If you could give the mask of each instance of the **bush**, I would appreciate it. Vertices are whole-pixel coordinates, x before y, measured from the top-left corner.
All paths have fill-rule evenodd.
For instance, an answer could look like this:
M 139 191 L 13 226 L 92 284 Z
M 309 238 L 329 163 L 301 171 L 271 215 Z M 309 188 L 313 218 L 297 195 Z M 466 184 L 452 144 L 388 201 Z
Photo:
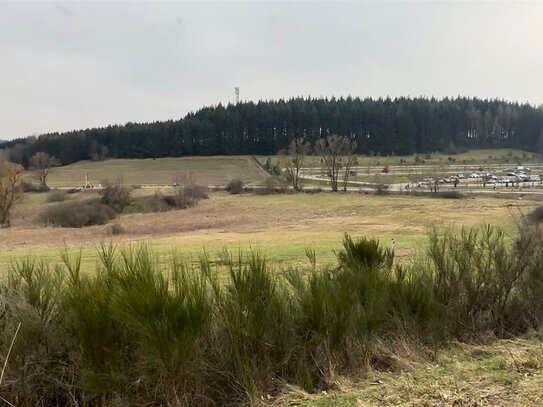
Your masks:
M 125 213 L 145 213 L 150 212 L 154 213 L 161 212 L 165 212 L 171 210 L 171 207 L 164 201 L 164 195 L 160 191 L 156 191 L 152 196 L 147 196 L 135 199 L 129 207 L 125 208 Z
M 33 192 L 42 193 L 49 192 L 51 188 L 47 187 L 44 188 L 42 187 L 29 182 L 23 181 L 22 184 L 23 192 Z
M 440 198 L 449 199 L 461 199 L 465 198 L 465 195 L 458 191 L 439 191 L 435 196 Z
M 431 231 L 425 258 L 418 260 L 414 267 L 431 288 L 436 301 L 445 311 L 447 319 L 442 322 L 452 336 L 459 337 L 472 336 L 479 332 L 492 332 L 502 335 L 506 332 L 514 332 L 513 326 L 518 326 L 518 313 L 514 304 L 512 294 L 526 270 L 526 262 L 520 259 L 526 254 L 516 251 L 516 247 L 510 247 L 503 230 L 489 226 L 478 229 L 462 229 L 459 235 L 449 230 L 444 231 L 435 229 Z M 516 292 L 520 299 L 524 296 L 521 292 Z M 514 313 L 513 319 L 508 317 Z
M 242 194 L 244 191 L 244 184 L 242 180 L 238 179 L 234 179 L 229 182 L 226 187 L 226 191 L 230 193 L 231 194 Z
M 51 202 L 49 203 L 56 202 L 60 202 L 65 201 L 67 193 L 65 192 L 67 191 L 57 190 L 53 190 L 47 197 L 47 202 Z
M 208 191 L 207 187 L 200 186 L 195 184 L 191 184 L 177 189 L 176 193 L 172 195 L 163 195 L 160 191 L 156 191 L 154 195 L 136 199 L 131 205 L 127 207 L 125 211 L 133 213 L 142 212 L 164 212 L 177 209 L 184 209 L 196 206 L 200 200 L 207 199 L 208 197 Z
M 45 224 L 63 227 L 82 227 L 105 224 L 116 217 L 116 213 L 114 209 L 109 206 L 94 200 L 83 202 L 73 202 L 65 203 L 49 207 L 39 216 Z
M 543 206 L 540 206 L 535 209 L 529 214 L 527 216 L 527 220 L 532 223 L 537 224 L 541 223 L 543 220 Z
M 265 195 L 285 193 L 289 191 L 287 185 L 283 179 L 279 177 L 274 176 L 272 177 L 268 177 L 265 181 L 263 186 L 259 188 L 255 188 L 255 193 L 259 195 Z
M 168 208 L 173 209 L 184 209 L 196 206 L 197 201 L 191 196 L 181 191 L 174 195 L 166 195 L 162 197 L 163 202 L 167 205 Z
M 107 184 L 102 192 L 102 196 L 101 201 L 104 204 L 109 206 L 114 209 L 118 213 L 122 213 L 125 208 L 129 206 L 132 202 L 131 193 L 131 189 L 120 184 Z
M 197 201 L 207 199 L 209 198 L 209 192 L 207 187 L 199 185 L 193 184 L 191 184 L 184 187 L 182 193 L 186 196 L 193 200 Z

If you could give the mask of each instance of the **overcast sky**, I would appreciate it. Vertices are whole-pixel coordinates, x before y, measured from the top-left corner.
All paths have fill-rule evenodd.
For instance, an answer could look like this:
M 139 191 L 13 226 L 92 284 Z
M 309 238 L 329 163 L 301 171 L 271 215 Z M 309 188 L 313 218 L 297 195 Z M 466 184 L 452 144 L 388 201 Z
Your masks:
M 234 101 L 234 87 L 239 85 L 242 100 L 276 99 L 297 96 L 447 96 L 466 95 L 543 103 L 543 3 L 514 2 L 454 3 L 431 2 L 299 3 L 277 2 L 162 3 L 158 2 L 0 2 L 0 140 L 53 131 L 60 131 L 118 123 L 176 119 L 203 106 Z

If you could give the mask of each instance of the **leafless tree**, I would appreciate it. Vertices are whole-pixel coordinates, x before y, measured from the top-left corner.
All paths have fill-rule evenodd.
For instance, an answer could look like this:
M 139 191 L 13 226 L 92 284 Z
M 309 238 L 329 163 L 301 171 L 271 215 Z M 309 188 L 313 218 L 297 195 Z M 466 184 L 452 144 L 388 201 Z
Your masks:
M 48 154 L 44 152 L 36 152 L 30 159 L 30 164 L 29 168 L 34 171 L 34 175 L 35 179 L 40 183 L 40 188 L 46 190 L 47 188 L 47 178 L 52 168 L 60 164 L 57 158 Z
M 0 164 L 0 225 L 10 226 L 10 213 L 13 206 L 22 196 L 22 180 L 24 169 L 20 164 L 17 164 L 7 161 Z
M 322 157 L 323 168 L 330 180 L 332 191 L 337 193 L 341 174 L 343 174 L 342 183 L 343 181 L 343 190 L 346 191 L 349 178 L 351 175 L 351 169 L 356 160 L 354 153 L 357 145 L 355 141 L 348 138 L 337 135 L 331 135 L 317 140 L 315 146 L 315 152 Z
M 291 141 L 285 153 L 287 156 L 284 163 L 285 173 L 286 178 L 295 190 L 298 191 L 302 189 L 301 180 L 301 171 L 305 158 L 310 150 L 310 144 L 303 138 L 296 138 Z

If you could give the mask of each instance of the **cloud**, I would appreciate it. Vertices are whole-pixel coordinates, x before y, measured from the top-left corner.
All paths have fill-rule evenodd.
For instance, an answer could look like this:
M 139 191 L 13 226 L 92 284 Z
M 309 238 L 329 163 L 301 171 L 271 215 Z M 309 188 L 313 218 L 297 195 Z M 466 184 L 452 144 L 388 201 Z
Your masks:
M 135 121 L 147 121 L 177 118 L 204 105 L 234 101 L 234 86 L 240 86 L 242 100 L 255 100 L 306 95 L 321 96 L 398 96 L 405 95 L 497 97 L 540 104 L 543 100 L 543 81 L 539 80 L 543 67 L 543 3 L 390 3 L 386 2 L 274 3 L 92 2 L 50 3 L 0 2 L 0 139 L 22 137 L 30 134 Z
M 65 6 L 60 4 L 54 4 L 53 7 L 63 16 L 71 18 L 75 16 L 75 15 L 72 10 Z

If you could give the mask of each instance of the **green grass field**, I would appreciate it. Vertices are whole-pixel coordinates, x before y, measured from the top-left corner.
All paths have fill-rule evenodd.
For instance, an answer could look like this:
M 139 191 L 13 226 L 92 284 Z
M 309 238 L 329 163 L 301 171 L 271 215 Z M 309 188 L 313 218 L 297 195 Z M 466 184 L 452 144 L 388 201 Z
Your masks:
M 74 187 L 84 185 L 86 175 L 88 175 L 90 183 L 96 186 L 105 181 L 114 182 L 120 179 L 124 184 L 151 185 L 171 185 L 176 178 L 189 176 L 197 183 L 205 185 L 224 185 L 234 178 L 238 178 L 247 183 L 259 183 L 266 177 L 266 173 L 259 166 L 251 156 L 221 156 L 219 157 L 192 157 L 145 159 L 110 159 L 98 162 L 90 161 L 84 161 L 61 167 L 55 168 L 51 171 L 48 181 L 51 187 Z

